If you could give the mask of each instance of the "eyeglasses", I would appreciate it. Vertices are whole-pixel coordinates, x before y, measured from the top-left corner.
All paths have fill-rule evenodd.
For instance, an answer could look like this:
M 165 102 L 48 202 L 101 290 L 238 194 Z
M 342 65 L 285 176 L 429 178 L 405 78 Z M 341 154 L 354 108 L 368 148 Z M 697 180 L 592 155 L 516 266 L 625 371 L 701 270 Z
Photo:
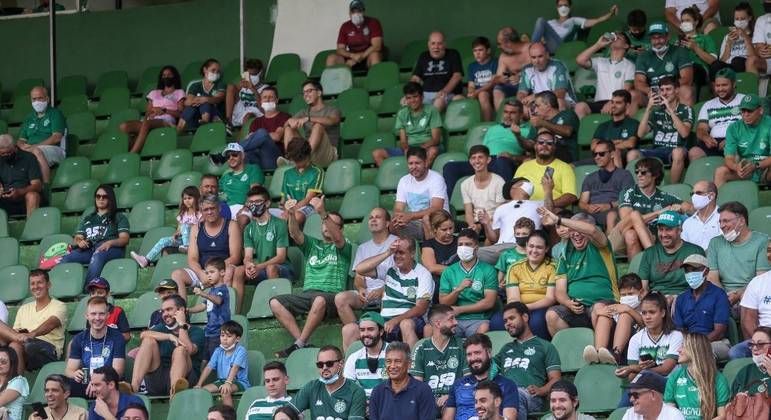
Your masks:
M 555 145 L 555 142 L 553 141 L 537 140 L 537 144 L 542 145 L 552 146 Z
M 329 361 L 317 361 L 316 363 L 316 367 L 320 369 L 326 367 L 326 368 L 330 368 L 340 361 L 341 360 L 333 360 Z
M 747 345 L 750 350 L 755 349 L 755 348 L 760 349 L 764 346 L 771 344 L 771 342 L 756 342 L 754 343 L 749 341 Z
M 106 200 L 109 199 L 109 196 L 105 194 L 96 194 L 95 197 L 97 199 L 102 199 Z
M 201 210 L 202 213 L 213 213 L 218 211 L 218 208 L 216 207 L 205 207 L 201 208 Z
M 0 359 L 0 365 L 5 365 L 10 363 L 11 362 L 7 359 Z
M 730 223 L 738 219 L 739 217 L 740 216 L 736 216 L 736 217 L 724 219 L 720 219 L 719 222 L 719 224 L 725 224 Z
M 313 88 L 311 89 L 306 89 L 302 91 L 303 94 L 307 94 L 314 93 L 312 92 L 319 90 L 314 88 Z
M 608 151 L 603 151 L 601 152 L 594 152 L 593 155 L 595 157 L 603 157 L 607 155 Z
M 635 174 L 645 176 L 651 173 L 650 171 L 646 170 L 635 170 Z

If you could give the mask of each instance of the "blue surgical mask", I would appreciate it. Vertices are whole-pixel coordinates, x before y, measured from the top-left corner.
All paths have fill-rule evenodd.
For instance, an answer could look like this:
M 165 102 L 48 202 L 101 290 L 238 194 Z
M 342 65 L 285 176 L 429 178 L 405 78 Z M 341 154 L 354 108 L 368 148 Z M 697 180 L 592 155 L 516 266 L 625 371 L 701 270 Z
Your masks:
M 325 385 L 330 385 L 334 383 L 338 380 L 340 376 L 339 372 L 338 372 L 328 379 L 326 379 L 322 376 L 319 377 L 319 381 Z
M 700 270 L 695 272 L 689 272 L 685 273 L 685 279 L 689 286 L 693 289 L 697 289 L 703 284 L 704 280 L 704 275 Z

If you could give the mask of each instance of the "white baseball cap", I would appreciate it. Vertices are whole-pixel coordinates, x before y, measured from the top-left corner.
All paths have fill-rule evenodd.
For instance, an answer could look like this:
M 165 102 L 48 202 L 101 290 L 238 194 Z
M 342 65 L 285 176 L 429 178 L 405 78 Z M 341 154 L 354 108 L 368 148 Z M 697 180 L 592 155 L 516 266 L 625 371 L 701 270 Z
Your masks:
M 235 143 L 229 143 L 222 152 L 222 155 L 225 156 L 230 152 L 234 152 L 243 153 L 244 151 L 243 147 L 238 143 L 233 142 Z

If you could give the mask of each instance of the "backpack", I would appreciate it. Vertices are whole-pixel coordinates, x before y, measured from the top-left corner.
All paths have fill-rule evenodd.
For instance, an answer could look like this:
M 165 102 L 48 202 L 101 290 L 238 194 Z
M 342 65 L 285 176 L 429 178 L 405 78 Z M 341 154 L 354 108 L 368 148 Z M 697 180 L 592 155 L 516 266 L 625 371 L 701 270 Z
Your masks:
M 741 392 L 736 394 L 726 407 L 726 420 L 740 420 L 745 419 L 749 420 L 766 419 L 771 418 L 771 397 L 768 396 L 767 391 L 763 391 L 749 396 L 748 392 Z

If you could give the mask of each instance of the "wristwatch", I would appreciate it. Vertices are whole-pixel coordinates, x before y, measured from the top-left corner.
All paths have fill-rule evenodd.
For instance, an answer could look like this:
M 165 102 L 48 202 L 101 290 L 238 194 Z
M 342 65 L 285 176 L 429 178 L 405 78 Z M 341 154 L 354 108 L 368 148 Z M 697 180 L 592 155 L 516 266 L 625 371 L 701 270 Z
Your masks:
M 189 324 L 184 324 L 179 327 L 184 330 L 189 330 L 190 326 Z

